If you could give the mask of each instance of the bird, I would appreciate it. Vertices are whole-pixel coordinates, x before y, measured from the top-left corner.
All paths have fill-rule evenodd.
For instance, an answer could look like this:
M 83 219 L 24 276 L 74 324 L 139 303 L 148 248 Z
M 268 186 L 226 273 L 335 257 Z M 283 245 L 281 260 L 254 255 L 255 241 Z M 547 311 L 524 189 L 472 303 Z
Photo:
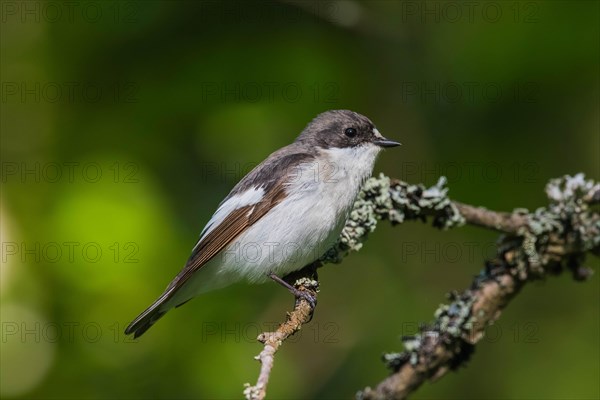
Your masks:
M 168 285 L 160 297 L 129 324 L 124 333 L 138 338 L 170 310 L 203 293 L 221 288 L 236 282 L 263 283 L 272 280 L 286 287 L 297 296 L 301 294 L 281 278 L 303 268 L 323 256 L 336 242 L 343 228 L 362 185 L 372 173 L 375 161 L 382 149 L 401 145 L 384 137 L 369 118 L 349 110 L 329 110 L 318 115 L 308 123 L 294 142 L 272 153 L 238 182 L 220 204 L 202 231 L 184 267 Z

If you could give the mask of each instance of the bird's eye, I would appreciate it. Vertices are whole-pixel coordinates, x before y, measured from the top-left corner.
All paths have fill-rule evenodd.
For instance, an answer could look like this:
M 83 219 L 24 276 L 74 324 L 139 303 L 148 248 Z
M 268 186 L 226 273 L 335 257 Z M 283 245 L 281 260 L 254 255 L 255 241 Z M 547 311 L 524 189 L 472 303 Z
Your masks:
M 357 134 L 357 130 L 354 128 L 346 128 L 344 132 L 345 135 L 351 138 L 356 136 Z

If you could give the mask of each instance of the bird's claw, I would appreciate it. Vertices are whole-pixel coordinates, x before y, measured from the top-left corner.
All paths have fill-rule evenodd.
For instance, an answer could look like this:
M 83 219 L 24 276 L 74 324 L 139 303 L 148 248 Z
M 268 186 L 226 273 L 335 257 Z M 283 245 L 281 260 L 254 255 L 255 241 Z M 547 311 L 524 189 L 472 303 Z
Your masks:
M 308 303 L 312 310 L 314 310 L 315 309 L 317 304 L 317 300 L 316 296 L 307 291 L 305 291 L 294 288 L 293 295 L 294 293 L 295 299 L 295 304 L 298 305 L 301 300 L 305 300 Z

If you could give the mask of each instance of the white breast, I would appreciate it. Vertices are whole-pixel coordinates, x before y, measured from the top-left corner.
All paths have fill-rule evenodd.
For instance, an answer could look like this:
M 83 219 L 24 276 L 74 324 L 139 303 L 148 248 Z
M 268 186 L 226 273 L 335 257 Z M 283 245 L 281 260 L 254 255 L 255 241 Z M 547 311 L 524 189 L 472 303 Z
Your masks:
M 304 164 L 291 176 L 287 197 L 254 225 L 236 239 L 223 253 L 223 273 L 239 275 L 254 283 L 266 280 L 268 273 L 273 272 L 281 276 L 299 269 L 322 256 L 337 240 L 363 182 L 371 173 L 375 160 L 380 148 L 372 144 L 356 148 L 322 150 L 321 161 Z

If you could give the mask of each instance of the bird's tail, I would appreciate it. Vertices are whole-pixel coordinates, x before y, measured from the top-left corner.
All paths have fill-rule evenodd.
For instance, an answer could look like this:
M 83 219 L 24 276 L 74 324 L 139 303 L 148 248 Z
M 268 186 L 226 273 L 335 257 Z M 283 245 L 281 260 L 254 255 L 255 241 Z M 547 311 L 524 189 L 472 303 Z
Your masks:
M 168 293 L 165 293 L 130 323 L 125 330 L 125 334 L 128 335 L 133 334 L 134 338 L 138 338 L 144 333 L 170 309 L 166 304 L 169 299 Z

